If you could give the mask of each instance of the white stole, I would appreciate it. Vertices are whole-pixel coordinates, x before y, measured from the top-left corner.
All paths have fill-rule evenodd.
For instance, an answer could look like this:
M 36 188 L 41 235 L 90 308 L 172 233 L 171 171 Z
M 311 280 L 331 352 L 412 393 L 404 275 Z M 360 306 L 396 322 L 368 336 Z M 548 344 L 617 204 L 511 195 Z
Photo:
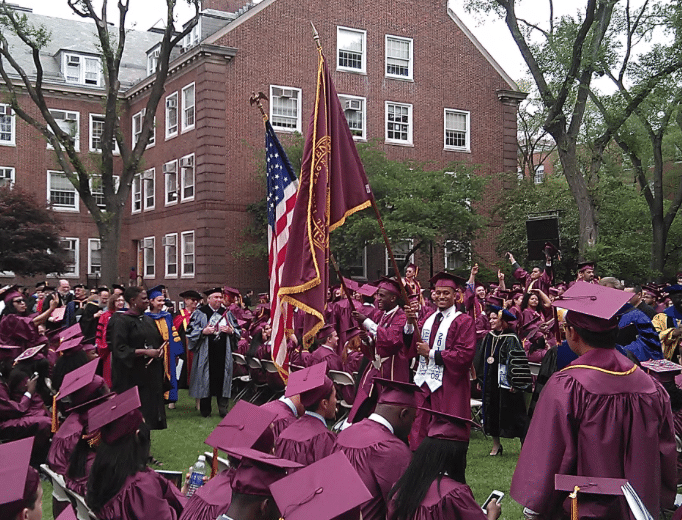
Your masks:
M 436 365 L 435 360 L 430 357 L 419 356 L 419 365 L 414 379 L 415 385 L 422 386 L 425 382 L 432 393 L 442 385 L 442 383 L 444 365 Z M 452 323 L 461 314 L 453 305 L 450 309 L 443 313 L 443 318 L 438 328 L 432 349 L 438 351 L 445 350 L 447 334 Z M 429 343 L 433 325 L 437 314 L 437 311 L 427 319 L 422 329 L 422 341 Z

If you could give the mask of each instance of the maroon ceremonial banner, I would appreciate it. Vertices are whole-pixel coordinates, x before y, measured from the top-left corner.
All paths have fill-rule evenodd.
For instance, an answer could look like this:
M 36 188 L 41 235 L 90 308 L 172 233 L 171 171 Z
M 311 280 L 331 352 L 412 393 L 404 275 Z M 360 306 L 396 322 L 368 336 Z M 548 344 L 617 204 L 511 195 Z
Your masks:
M 313 342 L 316 333 L 323 325 L 329 279 L 329 236 L 331 231 L 342 225 L 348 216 L 370 206 L 371 190 L 343 111 L 321 50 L 319 50 L 317 85 L 314 109 L 306 137 L 298 196 L 296 202 L 279 292 L 280 299 L 305 311 L 303 344 L 307 346 Z

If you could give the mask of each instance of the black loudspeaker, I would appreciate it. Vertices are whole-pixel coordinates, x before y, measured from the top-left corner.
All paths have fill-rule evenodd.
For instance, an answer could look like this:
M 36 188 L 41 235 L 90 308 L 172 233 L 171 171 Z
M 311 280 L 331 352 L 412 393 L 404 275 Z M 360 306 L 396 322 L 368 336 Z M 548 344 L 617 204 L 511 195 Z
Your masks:
M 546 242 L 550 242 L 558 249 L 560 249 L 559 232 L 559 225 L 557 217 L 547 217 L 545 218 L 530 219 L 526 221 L 528 256 L 529 260 L 542 260 L 545 258 L 543 250 Z

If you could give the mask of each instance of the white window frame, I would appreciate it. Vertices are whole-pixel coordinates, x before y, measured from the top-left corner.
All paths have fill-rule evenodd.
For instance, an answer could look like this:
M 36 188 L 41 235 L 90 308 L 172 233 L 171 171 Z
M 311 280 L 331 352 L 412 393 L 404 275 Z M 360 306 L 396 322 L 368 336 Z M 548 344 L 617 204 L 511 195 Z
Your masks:
M 151 279 L 155 278 L 155 236 L 146 237 L 140 242 L 140 246 L 143 251 L 143 279 Z M 147 251 L 152 250 L 151 257 L 152 263 L 150 265 Z M 148 241 L 150 241 L 150 246 L 147 245 Z
M 101 274 L 101 243 L 99 238 L 89 238 L 88 241 L 88 275 L 94 275 Z M 100 251 L 100 259 L 99 268 L 97 271 L 93 271 L 93 251 Z
M 10 117 L 9 125 L 10 123 L 10 140 L 4 140 L 0 139 L 0 146 L 16 146 L 16 116 L 13 112 L 10 105 L 2 103 L 0 103 L 0 118 Z
M 163 238 L 164 256 L 165 278 L 177 278 L 179 269 L 179 260 L 178 233 L 171 233 L 165 235 Z M 175 258 L 174 263 L 170 261 L 170 254 L 173 248 L 175 251 Z M 173 264 L 175 267 L 175 272 L 171 273 L 168 268 Z
M 410 81 L 413 80 L 414 59 L 413 56 L 413 39 L 394 35 L 387 34 L 385 37 L 385 60 L 384 69 L 385 77 L 393 79 L 397 79 Z M 391 73 L 388 72 L 389 62 L 390 57 L 388 52 L 389 44 L 389 40 L 393 40 L 410 43 L 409 44 L 408 75 L 404 75 Z
M 9 186 L 10 190 L 14 185 L 16 181 L 16 171 L 14 167 L 0 166 L 0 187 Z
M 352 72 L 362 74 L 366 74 L 367 49 L 366 36 L 366 30 L 357 29 L 348 27 L 337 26 L 337 51 L 336 55 L 337 61 L 337 71 Z M 362 41 L 362 49 L 360 52 L 361 57 L 360 60 L 361 63 L 360 68 L 344 66 L 340 65 L 341 61 L 340 54 L 342 50 L 340 42 L 341 36 L 343 32 L 360 34 Z
M 80 152 L 80 112 L 71 110 L 59 109 L 48 109 L 57 123 L 60 128 L 64 131 L 68 133 L 67 129 L 60 125 L 58 121 L 73 121 L 73 119 L 65 119 L 68 117 L 75 115 L 76 117 L 75 122 L 75 126 L 76 132 L 74 138 L 74 145 L 75 151 Z M 65 117 L 62 119 L 56 119 L 55 114 L 63 113 Z M 47 149 L 54 149 L 48 141 L 47 145 Z M 48 130 L 52 131 L 51 130 L 48 125 Z
M 469 152 L 471 151 L 471 145 L 470 130 L 471 126 L 470 121 L 471 119 L 469 111 L 447 108 L 445 108 L 443 121 L 444 125 L 444 132 L 443 137 L 444 149 L 447 150 Z M 455 131 L 455 129 L 448 129 L 447 124 L 447 118 L 448 114 L 459 115 L 465 116 L 466 124 L 465 136 L 466 144 L 463 146 L 457 146 L 446 143 L 448 140 L 447 131 Z M 460 131 L 458 128 L 456 131 Z
M 183 87 L 181 91 L 182 105 L 181 120 L 182 126 L 182 134 L 195 128 L 196 120 L 196 90 L 195 83 L 193 82 Z M 193 90 L 193 101 L 191 106 L 186 105 L 186 101 L 185 92 L 192 87 Z M 190 125 L 187 121 L 188 119 L 187 112 L 191 107 L 192 113 L 192 121 Z
M 156 71 L 160 54 L 160 49 L 161 45 L 159 44 L 150 50 L 147 54 L 147 75 L 150 76 L 156 73 Z
M 297 132 L 301 133 L 302 109 L 302 92 L 300 88 L 290 87 L 278 85 L 270 85 L 270 110 L 269 108 L 270 122 L 275 130 L 281 132 Z M 283 97 L 282 93 L 289 93 L 296 95 L 285 97 L 289 99 L 295 98 L 297 103 L 295 116 L 296 122 L 296 127 L 284 126 L 278 122 L 278 118 L 282 117 L 293 121 L 294 116 L 278 114 L 274 113 L 276 101 Z
M 47 170 L 47 199 L 50 203 L 51 207 L 54 211 L 65 212 L 79 212 L 79 195 L 77 190 L 70 182 L 63 171 Z M 51 180 L 53 174 L 59 175 L 63 176 L 66 182 L 70 185 L 73 190 L 74 196 L 74 205 L 56 205 L 52 202 L 51 189 Z
M 103 76 L 101 59 L 97 57 L 74 53 L 63 53 L 62 62 L 62 69 L 64 78 L 66 83 L 97 87 L 101 87 L 103 84 Z M 97 62 L 98 67 L 97 80 L 93 84 L 92 82 L 88 83 L 86 78 L 88 62 Z M 68 61 L 74 57 L 79 58 L 78 79 L 76 79 L 68 74 Z
M 182 51 L 185 52 L 191 48 L 199 43 L 201 38 L 201 19 L 199 18 L 188 34 L 183 38 L 182 45 Z
M 196 240 L 195 233 L 192 229 L 192 231 L 181 232 L 181 244 L 179 261 L 181 268 L 181 278 L 194 278 L 196 269 Z M 185 256 L 190 254 L 192 255 L 192 272 L 187 272 L 185 268 Z M 187 238 L 191 236 L 192 238 L 192 252 L 187 254 Z
M 181 202 L 186 202 L 194 200 L 196 189 L 196 161 L 195 154 L 191 153 L 179 159 L 180 196 Z M 190 169 L 192 170 L 192 182 L 191 186 L 192 190 L 192 195 L 186 195 L 185 192 L 190 186 L 187 182 L 185 172 Z M 191 160 L 191 166 L 182 166 L 190 160 Z
M 413 145 L 413 128 L 414 124 L 413 111 L 413 105 L 408 103 L 404 103 L 389 101 L 385 101 L 385 142 L 389 144 L 393 144 L 410 146 Z M 407 124 L 408 128 L 407 135 L 408 133 L 408 140 L 389 138 L 389 123 L 404 124 L 401 122 L 398 123 L 389 121 L 389 107 L 392 106 L 403 108 L 407 108 L 408 112 L 407 114 L 408 120 Z
M 541 164 L 537 166 L 536 165 L 534 174 L 533 179 L 534 184 L 540 184 L 544 181 L 545 175 L 545 169 L 544 164 Z
M 155 168 L 151 168 L 142 172 L 142 191 L 143 211 L 149 211 L 155 209 L 156 190 L 155 189 Z M 149 188 L 151 185 L 151 196 L 148 193 Z M 151 205 L 149 202 L 150 197 L 151 199 Z
M 401 244 L 407 244 L 407 251 L 411 250 L 414 245 L 412 238 L 407 240 L 400 240 L 394 243 L 393 246 L 394 257 L 398 266 L 405 262 L 405 256 L 399 253 Z M 388 277 L 390 271 L 393 267 L 388 250 L 384 247 L 385 255 L 385 273 Z M 410 255 L 408 263 L 414 263 L 414 254 Z M 400 275 L 402 276 L 402 272 Z
M 146 113 L 146 108 L 144 108 L 132 116 L 131 128 L 132 130 L 132 147 L 134 148 L 141 134 L 142 128 L 144 122 L 144 118 Z M 152 148 L 155 144 L 156 122 L 156 118 L 154 116 L 152 132 L 148 143 L 145 149 Z
M 178 161 L 176 160 L 165 162 L 162 168 L 163 178 L 164 176 L 164 205 L 168 206 L 177 205 L 179 197 L 178 170 Z
M 467 266 L 471 263 L 470 249 L 468 253 L 463 253 L 462 264 L 460 265 L 449 265 L 448 260 L 450 254 L 452 253 L 459 252 L 459 248 L 456 247 L 457 244 L 455 240 L 446 240 L 443 245 L 444 255 L 444 268 L 447 270 L 452 270 Z
M 72 241 L 74 248 L 64 248 L 69 251 L 73 251 L 74 262 L 73 263 L 72 271 L 68 271 L 64 272 L 61 276 L 68 278 L 79 278 L 79 238 L 73 237 L 61 237 L 60 241 L 63 247 L 65 241 Z
M 96 179 L 101 179 L 101 175 L 94 174 L 89 177 L 89 185 L 91 193 L 95 199 L 98 195 L 104 198 L 103 186 L 101 190 L 95 190 L 95 187 L 92 182 Z M 115 192 L 118 192 L 119 184 L 119 176 L 113 176 L 114 184 L 114 188 Z M 106 204 L 102 203 L 104 202 L 100 203 L 98 201 L 97 205 L 99 208 L 104 209 Z
M 89 116 L 89 151 L 95 153 L 101 153 L 103 149 L 94 147 L 93 143 L 94 133 L 94 124 L 95 120 L 104 120 L 106 115 L 90 113 Z M 113 149 L 112 153 L 115 155 L 119 154 L 118 144 L 114 135 L 113 142 Z M 101 143 L 101 134 L 99 139 Z
M 142 203 L 142 177 L 141 173 L 138 173 L 133 176 L 131 188 L 131 213 L 133 214 L 140 213 L 142 210 L 143 201 Z M 136 196 L 137 198 L 138 208 L 135 207 L 136 203 Z
M 178 92 L 176 91 L 166 96 L 164 104 L 165 104 L 165 136 L 166 140 L 170 139 L 178 135 L 178 131 L 180 124 L 180 113 L 178 99 Z M 175 130 L 170 130 L 169 117 L 170 109 L 169 102 L 174 101 L 175 105 L 174 109 L 175 111 L 175 116 L 176 120 L 175 125 Z
M 338 96 L 343 110 L 347 120 L 348 120 L 348 111 L 353 109 L 349 107 L 348 108 L 349 102 L 360 102 L 361 108 L 358 110 L 353 110 L 361 112 L 361 117 L 362 133 L 358 135 L 354 133 L 357 129 L 350 128 L 354 140 L 359 141 L 366 141 L 367 137 L 367 105 L 366 98 L 362 97 L 344 94 L 339 94 Z

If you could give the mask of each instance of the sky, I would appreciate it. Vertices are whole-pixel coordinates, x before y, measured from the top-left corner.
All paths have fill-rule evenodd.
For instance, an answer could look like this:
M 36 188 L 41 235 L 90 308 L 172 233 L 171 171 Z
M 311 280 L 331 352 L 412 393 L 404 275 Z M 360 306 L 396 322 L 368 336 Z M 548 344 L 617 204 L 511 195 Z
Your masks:
M 485 19 L 481 17 L 475 18 L 467 13 L 461 6 L 461 0 L 449 0 L 450 7 L 464 22 L 493 57 L 515 81 L 525 75 L 526 66 L 504 23 L 491 17 Z M 136 23 L 136 30 L 146 30 L 160 20 L 160 14 L 165 12 L 165 0 L 130 0 L 130 8 L 128 16 L 128 20 Z M 66 18 L 79 18 L 68 8 L 66 0 L 13 0 L 12 2 L 23 6 L 32 8 L 35 13 Z M 179 21 L 183 22 L 191 18 L 194 10 L 181 0 L 179 4 Z M 547 0 L 524 0 L 523 7 L 537 13 L 541 5 L 545 5 Z M 111 18 L 115 21 L 115 7 L 117 3 L 113 0 L 109 0 Z

